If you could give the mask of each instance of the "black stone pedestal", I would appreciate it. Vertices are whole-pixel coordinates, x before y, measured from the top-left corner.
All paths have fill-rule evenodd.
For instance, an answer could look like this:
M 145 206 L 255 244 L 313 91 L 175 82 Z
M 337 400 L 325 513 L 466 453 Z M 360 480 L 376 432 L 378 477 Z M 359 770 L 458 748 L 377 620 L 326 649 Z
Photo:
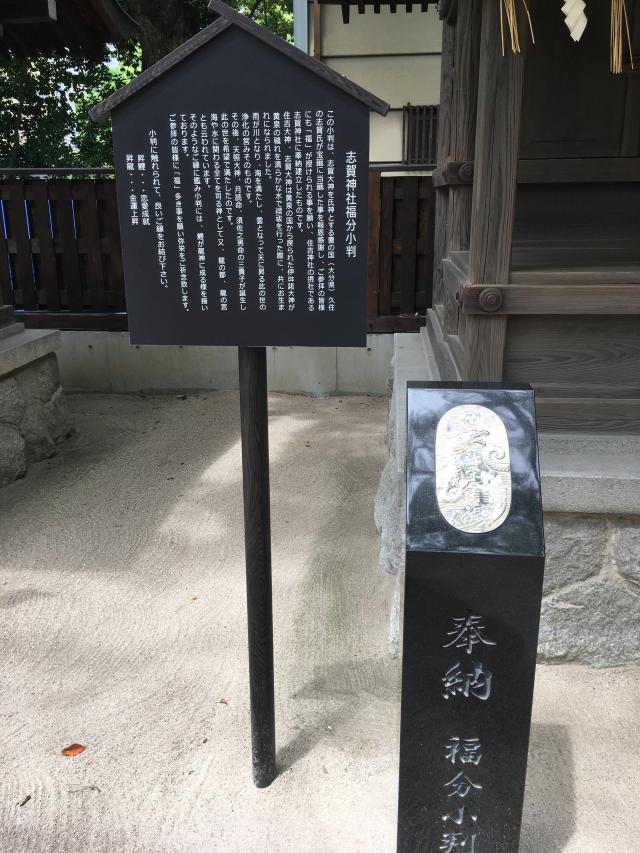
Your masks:
M 411 383 L 408 390 L 407 532 L 398 834 L 398 853 L 517 853 L 524 792 L 544 563 L 544 550 L 533 392 L 525 386 L 475 386 Z M 495 439 L 487 409 L 503 423 L 508 454 Z M 461 528 L 493 527 L 474 532 Z

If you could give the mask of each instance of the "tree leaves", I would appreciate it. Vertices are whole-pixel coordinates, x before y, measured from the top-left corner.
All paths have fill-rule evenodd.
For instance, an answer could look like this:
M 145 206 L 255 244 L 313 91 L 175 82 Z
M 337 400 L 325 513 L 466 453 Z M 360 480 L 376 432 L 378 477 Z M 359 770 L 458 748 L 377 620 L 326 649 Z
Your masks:
M 65 50 L 46 57 L 22 59 L 8 59 L 0 64 L 0 166 L 7 168 L 26 167 L 105 166 L 112 162 L 110 129 L 95 125 L 88 117 L 88 108 L 130 80 L 140 71 L 139 47 L 133 42 L 117 48 L 106 48 L 103 62 L 80 58 Z
M 26 59 L 9 58 L 0 64 L 0 167 L 102 167 L 112 165 L 111 132 L 109 125 L 96 125 L 88 116 L 89 109 L 135 77 L 142 69 L 163 56 L 213 20 L 206 0 L 168 0 L 160 4 L 155 0 L 127 0 L 122 4 L 139 25 L 140 37 L 123 44 L 106 46 L 103 61 L 80 57 L 64 50 L 49 56 Z M 292 0 L 263 0 L 255 11 L 254 20 L 291 42 L 293 22 Z M 244 14 L 250 11 L 252 3 L 239 0 L 227 1 Z

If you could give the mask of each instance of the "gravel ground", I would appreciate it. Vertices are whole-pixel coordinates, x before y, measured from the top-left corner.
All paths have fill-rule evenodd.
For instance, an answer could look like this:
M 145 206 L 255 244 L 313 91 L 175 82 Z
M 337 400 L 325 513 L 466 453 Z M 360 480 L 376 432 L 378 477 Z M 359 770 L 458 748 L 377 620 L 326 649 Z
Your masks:
M 81 396 L 69 398 L 78 433 L 53 460 L 32 466 L 27 478 L 0 491 L 0 770 L 0 850 L 18 853 L 168 853 L 174 851 L 245 853 L 394 853 L 399 705 L 399 664 L 387 657 L 386 626 L 392 589 L 377 567 L 377 537 L 372 518 L 373 498 L 385 457 L 386 400 L 359 397 L 317 399 L 280 395 L 270 397 L 276 679 L 280 776 L 269 789 L 259 791 L 251 784 L 250 765 L 240 457 L 237 395 L 221 393 L 186 397 Z M 539 666 L 521 853 L 610 853 L 639 851 L 633 803 L 640 799 L 638 733 L 640 670 L 597 670 Z M 75 757 L 62 756 L 61 749 L 76 741 L 87 748 Z

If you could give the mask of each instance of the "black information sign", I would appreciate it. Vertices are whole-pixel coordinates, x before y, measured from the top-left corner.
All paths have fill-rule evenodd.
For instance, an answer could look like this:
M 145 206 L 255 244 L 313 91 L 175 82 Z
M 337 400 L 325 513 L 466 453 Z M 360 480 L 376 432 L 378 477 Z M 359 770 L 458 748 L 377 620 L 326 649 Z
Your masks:
M 113 138 L 131 342 L 138 344 L 364 346 L 367 257 L 368 161 L 369 107 L 236 26 L 228 27 L 142 91 L 113 110 Z
M 218 0 L 210 0 L 218 19 L 89 112 L 98 123 L 112 117 L 114 150 L 130 336 L 133 344 L 238 345 L 244 504 L 252 758 L 255 785 L 266 788 L 277 775 L 275 730 L 266 346 L 364 346 L 366 341 L 365 307 L 367 267 L 369 110 L 385 115 L 389 105 Z
M 398 836 L 398 853 L 517 853 L 525 782 L 544 564 L 544 549 L 534 399 L 529 386 L 490 385 L 471 386 L 449 383 L 408 383 L 407 535 Z

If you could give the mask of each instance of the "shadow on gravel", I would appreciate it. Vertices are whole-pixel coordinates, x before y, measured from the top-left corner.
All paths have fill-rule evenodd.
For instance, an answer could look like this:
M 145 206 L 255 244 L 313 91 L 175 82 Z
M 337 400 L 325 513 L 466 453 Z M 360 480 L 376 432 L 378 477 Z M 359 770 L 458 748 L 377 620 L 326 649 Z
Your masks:
M 283 747 L 278 751 L 277 762 L 279 770 L 283 772 L 303 758 L 327 736 L 328 731 L 337 729 L 342 723 L 354 718 L 373 701 L 393 702 L 398 700 L 400 691 L 400 661 L 389 659 L 367 659 L 357 662 L 349 661 L 341 662 L 317 670 L 315 677 L 294 694 L 294 700 L 317 701 L 321 706 L 317 713 L 309 717 L 302 729 Z
M 575 832 L 576 819 L 573 752 L 568 727 L 560 725 L 542 725 L 533 723 L 531 733 L 523 822 L 521 837 L 520 853 L 562 853 Z

